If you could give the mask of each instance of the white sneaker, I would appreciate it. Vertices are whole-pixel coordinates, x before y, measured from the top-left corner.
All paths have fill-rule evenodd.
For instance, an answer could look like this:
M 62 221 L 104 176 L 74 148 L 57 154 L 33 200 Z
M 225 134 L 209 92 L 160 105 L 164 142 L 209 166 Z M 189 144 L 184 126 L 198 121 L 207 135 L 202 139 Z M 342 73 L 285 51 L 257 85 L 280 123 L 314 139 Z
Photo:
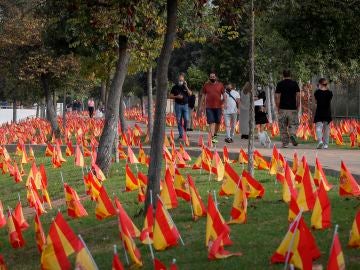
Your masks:
M 264 132 L 260 132 L 258 135 L 259 141 L 261 145 L 266 146 L 266 134 Z
M 318 149 L 322 149 L 324 145 L 322 141 L 318 143 L 317 148 Z
M 323 149 L 328 149 L 328 144 L 324 144 Z

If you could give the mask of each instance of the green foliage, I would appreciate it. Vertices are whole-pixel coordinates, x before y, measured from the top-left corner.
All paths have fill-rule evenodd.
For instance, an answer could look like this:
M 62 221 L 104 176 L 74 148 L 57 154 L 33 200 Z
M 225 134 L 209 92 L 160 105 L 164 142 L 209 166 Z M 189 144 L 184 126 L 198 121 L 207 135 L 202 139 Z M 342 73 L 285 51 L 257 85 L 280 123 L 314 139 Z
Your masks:
M 200 92 L 202 88 L 204 83 L 206 82 L 208 78 L 208 74 L 207 74 L 196 66 L 192 65 L 187 69 L 187 81 L 192 91 L 196 91 Z

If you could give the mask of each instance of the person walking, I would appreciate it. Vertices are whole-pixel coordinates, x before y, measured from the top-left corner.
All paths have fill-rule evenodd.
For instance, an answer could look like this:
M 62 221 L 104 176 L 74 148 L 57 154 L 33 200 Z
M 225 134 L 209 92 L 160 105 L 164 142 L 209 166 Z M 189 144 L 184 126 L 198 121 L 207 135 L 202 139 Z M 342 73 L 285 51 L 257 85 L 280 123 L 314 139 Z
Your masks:
M 189 119 L 188 124 L 187 131 L 193 131 L 193 116 L 195 109 L 195 107 L 196 97 L 194 93 L 193 93 L 189 96 L 188 101 L 189 115 Z
M 204 84 L 201 97 L 199 114 L 203 113 L 206 107 L 206 116 L 210 134 L 212 137 L 212 142 L 217 143 L 218 141 L 217 136 L 220 126 L 222 114 L 222 109 L 223 103 L 226 107 L 226 95 L 224 95 L 224 86 L 221 82 L 217 81 L 217 76 L 213 71 L 209 76 L 209 81 Z
M 330 126 L 330 122 L 332 121 L 331 108 L 331 102 L 333 95 L 332 91 L 329 90 L 327 81 L 325 78 L 321 78 L 318 83 L 318 89 L 315 91 L 314 96 L 315 97 L 314 108 L 315 113 L 313 113 L 314 117 L 313 121 L 315 124 L 316 134 L 318 142 L 317 148 L 320 149 L 322 148 L 327 149 L 329 144 Z
M 93 116 L 95 108 L 95 103 L 93 98 L 90 98 L 88 101 L 88 107 L 89 117 L 92 118 L 93 118 Z
M 224 107 L 224 118 L 226 129 L 226 135 L 225 142 L 228 143 L 232 143 L 233 141 L 234 134 L 238 116 L 239 113 L 240 97 L 239 93 L 235 90 L 234 89 L 232 83 L 227 83 L 225 89 L 225 94 L 227 102 L 225 106 Z
M 290 140 L 294 147 L 298 145 L 296 138 L 296 134 L 299 124 L 298 113 L 300 102 L 300 90 L 297 82 L 291 79 L 291 74 L 290 70 L 283 70 L 283 80 L 278 83 L 276 87 L 275 95 L 275 99 L 276 105 L 278 111 L 279 127 L 281 135 L 282 147 L 287 148 Z
M 172 88 L 170 93 L 169 98 L 174 100 L 175 104 L 175 112 L 177 123 L 179 136 L 178 139 L 181 140 L 183 139 L 184 128 L 186 130 L 189 119 L 188 98 L 192 93 L 190 89 L 188 88 L 184 73 L 180 73 L 178 77 L 178 81 L 177 82 Z
M 255 104 L 255 124 L 257 125 L 258 133 L 258 137 L 260 144 L 266 147 L 270 147 L 271 140 L 270 139 L 266 131 L 265 130 L 265 126 L 268 122 L 268 121 L 265 104 L 266 100 L 266 95 L 264 91 L 260 88 L 258 88 L 255 100 L 259 102 L 259 106 Z
M 242 89 L 240 93 L 240 127 L 241 139 L 248 139 L 249 129 L 249 116 L 250 102 L 250 98 L 251 86 L 249 82 L 246 82 Z

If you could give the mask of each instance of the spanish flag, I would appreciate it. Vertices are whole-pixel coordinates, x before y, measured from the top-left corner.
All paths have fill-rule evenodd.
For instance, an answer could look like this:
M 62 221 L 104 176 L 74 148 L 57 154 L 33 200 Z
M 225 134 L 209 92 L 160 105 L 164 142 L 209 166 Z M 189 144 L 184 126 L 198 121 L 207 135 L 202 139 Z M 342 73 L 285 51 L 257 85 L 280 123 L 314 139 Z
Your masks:
M 292 195 L 295 199 L 297 196 L 297 191 L 295 187 L 295 183 L 294 179 L 295 177 L 287 163 L 285 163 L 285 181 L 283 182 L 282 197 L 283 201 L 287 203 L 289 203 L 291 199 Z
M 348 169 L 343 161 L 341 161 L 340 180 L 339 195 L 342 196 L 353 196 L 357 197 L 360 196 L 360 187 Z
M 182 156 L 185 161 L 191 161 L 191 157 L 190 156 L 186 151 L 182 144 L 180 142 L 179 151 L 180 152 Z
M 29 225 L 26 220 L 23 214 L 22 204 L 19 200 L 15 208 L 13 215 L 16 219 L 18 225 L 22 231 L 26 230 L 29 226 Z
M 138 159 L 140 163 L 144 165 L 148 165 L 149 163 L 149 158 L 146 154 L 143 148 L 142 147 L 141 143 L 139 147 Z
M 50 226 L 49 233 L 46 240 L 46 244 L 43 249 L 41 257 L 41 269 L 46 270 L 52 270 L 71 269 L 71 264 L 67 257 L 72 254 L 78 251 L 82 248 L 82 245 L 78 238 L 62 216 L 61 212 L 59 212 L 56 217 L 53 221 Z
M 66 183 L 64 183 L 65 201 L 66 201 L 68 217 L 77 218 L 87 216 L 88 214 L 87 212 L 81 203 L 78 195 L 76 191 L 70 186 Z
M 74 151 L 71 141 L 69 141 L 68 140 L 66 149 L 65 153 L 66 151 L 66 156 L 70 156 L 74 155 Z
M 152 244 L 153 242 L 153 230 L 154 222 L 153 207 L 151 203 L 148 208 L 145 216 L 143 228 L 140 234 L 140 241 L 144 244 Z
M 105 175 L 104 174 L 101 169 L 100 169 L 96 163 L 93 163 L 91 166 L 92 170 L 95 171 L 95 174 L 98 180 L 103 181 L 107 180 L 106 179 Z
M 213 198 L 209 192 L 208 199 L 207 214 L 206 233 L 205 246 L 209 246 L 211 240 L 217 239 L 219 235 L 225 231 L 226 231 L 226 235 L 223 238 L 222 245 L 231 245 L 232 243 L 229 236 L 230 230 L 229 226 L 227 225 L 222 216 L 218 210 Z
M 75 165 L 80 167 L 84 167 L 84 158 L 79 146 L 79 145 L 76 146 L 75 155 Z
M 37 246 L 38 249 L 40 253 L 42 252 L 46 243 L 46 239 L 44 231 L 39 217 L 36 213 L 34 218 L 35 234 L 35 238 Z
M 269 171 L 270 175 L 275 175 L 277 174 L 279 158 L 279 153 L 274 143 L 273 149 L 272 156 L 270 164 L 270 169 Z
M 5 263 L 5 261 L 2 255 L 0 255 L 0 270 L 7 270 L 8 269 Z
M 219 195 L 222 196 L 227 196 L 235 194 L 237 187 L 239 180 L 240 182 L 240 177 L 236 172 L 230 165 L 230 164 L 226 162 L 224 166 L 225 169 L 223 170 L 225 171 L 224 175 L 224 179 L 221 186 L 221 190 L 219 191 Z
M 317 196 L 312 214 L 311 219 L 311 226 L 316 229 L 325 229 L 331 226 L 331 207 L 330 202 L 325 189 L 323 182 L 320 182 L 320 186 L 318 189 Z
M 280 152 L 279 154 L 279 158 L 277 164 L 277 168 L 276 179 L 279 183 L 283 184 L 285 181 L 285 166 L 286 162 L 282 154 Z
M 148 182 L 147 176 L 141 172 L 139 170 L 137 178 L 139 183 L 141 187 L 146 187 Z
M 321 254 L 315 242 L 315 239 L 306 225 L 300 213 L 290 225 L 289 229 L 280 245 L 275 252 L 271 258 L 271 263 L 284 263 L 287 257 L 289 258 L 288 262 L 293 265 L 297 268 L 307 270 L 312 270 L 312 261 L 318 258 Z M 290 249 L 290 255 L 287 254 Z
M 322 166 L 318 158 L 316 156 L 316 162 L 314 176 L 314 181 L 315 185 L 319 186 L 320 184 L 320 182 L 322 182 L 326 191 L 329 191 L 332 187 L 332 185 L 328 182 L 325 174 L 322 168 Z
M 81 269 L 88 270 L 98 270 L 98 268 L 92 256 L 85 243 L 86 242 L 82 242 L 83 246 L 76 254 L 75 267 L 76 270 L 78 269 L 83 270 Z
M 163 202 L 166 209 L 169 209 L 178 207 L 178 202 L 174 186 L 173 182 L 174 182 L 169 169 L 167 169 L 165 173 L 165 179 L 164 183 L 163 188 L 161 191 L 161 198 Z
M 155 218 L 153 236 L 153 245 L 156 250 L 163 250 L 169 247 L 177 245 L 178 241 L 180 237 L 179 233 L 176 227 L 172 222 L 167 211 L 160 200 L 158 200 L 156 209 L 155 214 Z
M 241 148 L 240 151 L 239 155 L 239 159 L 238 159 L 240 164 L 247 164 L 248 162 L 248 156 L 245 151 Z
M 1 201 L 0 202 L 0 228 L 4 227 L 6 224 L 6 218 L 4 214 L 3 205 Z
M 228 148 L 227 150 L 226 144 L 223 148 L 223 160 L 225 164 L 228 163 L 234 163 L 234 160 L 230 160 L 229 155 Z
M 247 199 L 243 186 L 242 181 L 240 181 L 238 186 L 237 187 L 230 215 L 231 215 L 231 220 L 227 223 L 230 224 L 242 224 L 246 223 L 247 219 Z
M 190 201 L 190 196 L 189 189 L 187 186 L 187 184 L 184 178 L 181 174 L 177 168 L 175 168 L 174 186 L 175 190 L 177 196 L 184 199 L 186 201 Z
M 54 148 L 50 143 L 48 143 L 46 148 L 45 151 L 45 156 L 51 157 L 53 156 Z
M 126 164 L 125 171 L 126 175 L 125 176 L 126 191 L 131 191 L 138 190 L 139 186 L 139 184 L 138 180 L 133 173 L 130 168 L 128 164 Z
M 297 164 L 299 164 L 297 152 L 295 150 L 293 158 L 292 170 L 295 175 L 297 172 L 297 170 L 299 165 Z
M 295 196 L 291 194 L 291 198 L 289 204 L 288 216 L 288 220 L 289 222 L 293 222 L 296 217 L 300 212 L 300 210 L 297 203 L 296 198 L 297 197 L 293 197 Z
M 9 241 L 11 245 L 14 249 L 17 249 L 23 247 L 25 244 L 25 242 L 23 238 L 21 230 L 20 225 L 14 215 L 9 212 L 11 211 L 8 211 L 8 216 L 7 223 L 8 229 Z
M 353 222 L 350 234 L 350 238 L 348 244 L 349 247 L 354 248 L 360 248 L 360 210 L 358 210 L 358 211 Z
M 130 146 L 129 145 L 127 150 L 129 151 L 127 151 L 128 155 L 127 161 L 131 164 L 136 164 L 140 163 L 132 150 Z
M 206 209 L 203 202 L 195 185 L 190 175 L 187 175 L 187 178 L 190 192 L 192 208 L 193 212 L 193 218 L 195 221 L 199 218 L 205 216 L 206 216 Z
M 345 268 L 345 263 L 344 256 L 339 238 L 337 231 L 336 230 L 334 236 L 331 248 L 328 262 L 327 266 L 327 270 L 344 270 Z
M 130 236 L 134 238 L 140 236 L 140 232 L 128 215 L 117 197 L 115 197 L 114 202 L 115 200 L 115 205 L 118 211 L 119 220 L 121 220 L 121 223 L 122 225 L 127 227 L 127 230 Z
M 116 214 L 116 211 L 110 199 L 109 198 L 104 186 L 101 186 L 99 194 L 97 198 L 96 199 L 96 207 L 95 211 L 96 217 L 97 219 L 101 220 L 108 217 L 113 216 Z
M 257 181 L 245 170 L 243 170 L 242 175 L 241 181 L 245 181 L 243 183 L 244 191 L 245 191 L 248 198 L 261 198 L 263 197 L 265 192 L 264 188 L 261 184 L 261 183 Z
M 257 169 L 262 170 L 269 170 L 270 168 L 269 162 L 265 160 L 265 159 L 258 150 L 255 150 L 254 153 L 254 165 Z
M 304 175 L 300 184 L 299 185 L 299 190 L 297 200 L 298 205 L 304 212 L 307 211 L 312 210 L 314 206 L 316 198 L 316 193 L 315 186 L 312 182 L 309 168 L 306 163 L 304 174 Z
M 113 257 L 112 266 L 112 270 L 125 270 L 125 267 L 124 269 L 123 265 L 120 260 L 117 253 L 114 253 Z
M 217 151 L 215 150 L 213 155 L 212 162 L 212 167 L 211 169 L 213 173 L 217 176 L 217 181 L 219 181 L 223 180 L 224 176 L 224 167 L 223 162 L 222 162 L 220 157 Z
M 225 229 L 215 240 L 210 242 L 209 244 L 208 251 L 208 258 L 209 260 L 220 259 L 224 259 L 233 256 L 239 256 L 243 255 L 240 253 L 236 253 L 230 252 L 224 249 L 223 243 L 228 232 Z

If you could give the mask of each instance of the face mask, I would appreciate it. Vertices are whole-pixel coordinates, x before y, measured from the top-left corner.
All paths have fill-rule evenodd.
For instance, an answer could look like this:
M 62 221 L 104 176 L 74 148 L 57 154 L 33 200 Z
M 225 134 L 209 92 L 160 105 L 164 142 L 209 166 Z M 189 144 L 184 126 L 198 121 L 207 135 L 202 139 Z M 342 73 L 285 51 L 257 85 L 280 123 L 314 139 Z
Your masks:
M 179 81 L 178 83 L 180 86 L 183 85 L 184 82 L 183 81 Z
M 213 83 L 217 80 L 212 78 L 209 80 Z
M 229 92 L 231 91 L 231 88 L 226 88 L 226 91 Z

